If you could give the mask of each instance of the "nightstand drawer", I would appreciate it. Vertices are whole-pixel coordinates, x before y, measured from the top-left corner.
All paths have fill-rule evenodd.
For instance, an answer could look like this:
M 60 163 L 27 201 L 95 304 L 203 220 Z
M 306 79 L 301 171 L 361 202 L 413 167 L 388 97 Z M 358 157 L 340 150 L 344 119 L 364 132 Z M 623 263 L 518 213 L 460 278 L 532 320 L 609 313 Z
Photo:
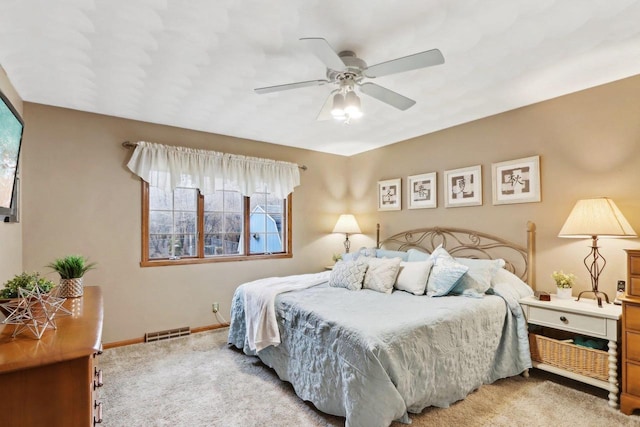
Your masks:
M 561 312 L 554 310 L 531 306 L 529 310 L 528 322 L 531 323 L 592 336 L 607 336 L 607 322 L 605 318 L 599 318 L 573 313 Z

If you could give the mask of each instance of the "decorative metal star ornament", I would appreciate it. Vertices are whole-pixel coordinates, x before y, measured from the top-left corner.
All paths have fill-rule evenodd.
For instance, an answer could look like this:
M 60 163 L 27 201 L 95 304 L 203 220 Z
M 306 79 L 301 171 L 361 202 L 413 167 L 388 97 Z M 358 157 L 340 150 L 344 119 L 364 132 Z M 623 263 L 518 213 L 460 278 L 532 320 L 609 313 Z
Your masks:
M 45 331 L 49 328 L 56 329 L 55 317 L 60 311 L 62 315 L 72 313 L 62 306 L 65 300 L 53 294 L 43 294 L 37 286 L 32 290 L 28 290 L 23 288 L 18 288 L 19 298 L 1 305 L 8 310 L 9 314 L 2 323 L 16 325 L 12 337 L 14 337 L 26 329 L 33 333 L 37 339 L 40 339 Z

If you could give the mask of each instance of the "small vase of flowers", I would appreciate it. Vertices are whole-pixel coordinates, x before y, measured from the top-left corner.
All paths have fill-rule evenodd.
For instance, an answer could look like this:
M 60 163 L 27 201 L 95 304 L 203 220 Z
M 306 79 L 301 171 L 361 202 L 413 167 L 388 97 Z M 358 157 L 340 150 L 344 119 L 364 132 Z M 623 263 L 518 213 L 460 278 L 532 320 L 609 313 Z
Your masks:
M 554 270 L 552 277 L 556 283 L 557 289 L 556 297 L 562 299 L 572 299 L 572 288 L 575 283 L 575 276 L 571 273 L 566 274 L 562 271 L 558 272 Z

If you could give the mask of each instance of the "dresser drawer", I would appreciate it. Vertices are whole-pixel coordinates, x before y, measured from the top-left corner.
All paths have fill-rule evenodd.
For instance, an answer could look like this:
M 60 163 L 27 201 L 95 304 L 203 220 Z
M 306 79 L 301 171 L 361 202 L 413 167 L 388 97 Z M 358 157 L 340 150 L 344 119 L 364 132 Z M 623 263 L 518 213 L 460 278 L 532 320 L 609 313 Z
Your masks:
M 627 362 L 625 368 L 626 366 L 626 376 L 623 391 L 636 396 L 640 396 L 640 365 L 633 363 Z
M 625 341 L 625 357 L 630 360 L 640 362 L 640 333 L 630 332 L 627 331 L 624 337 Z
M 629 286 L 627 290 L 627 294 L 631 296 L 638 297 L 640 297 L 640 276 L 630 276 L 629 279 Z
M 632 330 L 640 332 L 640 305 L 625 303 L 623 311 L 623 318 L 625 329 Z
M 628 260 L 629 264 L 629 271 L 631 275 L 640 275 L 640 256 L 635 255 L 631 255 Z
M 555 310 L 531 306 L 529 312 L 528 322 L 531 323 L 577 333 L 593 336 L 599 336 L 603 337 L 607 336 L 607 322 L 605 318 L 598 318 L 580 314 L 561 312 Z

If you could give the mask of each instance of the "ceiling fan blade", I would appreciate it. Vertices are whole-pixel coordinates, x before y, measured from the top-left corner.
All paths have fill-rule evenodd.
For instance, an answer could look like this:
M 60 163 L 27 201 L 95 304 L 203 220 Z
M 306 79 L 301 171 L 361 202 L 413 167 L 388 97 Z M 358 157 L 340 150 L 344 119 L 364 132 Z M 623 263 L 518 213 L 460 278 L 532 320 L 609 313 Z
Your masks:
M 371 66 L 364 70 L 364 75 L 370 78 L 379 77 L 408 71 L 431 66 L 443 64 L 444 62 L 444 58 L 440 50 L 436 49 L 422 52 L 396 59 Z
M 416 102 L 413 100 L 374 83 L 367 82 L 360 85 L 360 91 L 383 102 L 403 111 L 413 106 Z
M 327 68 L 334 70 L 341 71 L 346 68 L 344 63 L 342 60 L 324 38 L 301 38 L 300 40 L 306 43 L 314 54 L 316 56 L 325 64 Z
M 324 85 L 330 82 L 327 80 L 313 80 L 311 81 L 307 81 L 267 87 L 257 88 L 253 90 L 258 94 L 264 94 L 281 91 L 300 88 L 305 87 L 313 86 L 317 86 Z
M 327 98 L 323 106 L 319 112 L 316 121 L 323 121 L 332 119 L 331 111 L 333 106 L 333 98 L 336 93 L 339 92 L 339 88 L 331 92 Z

